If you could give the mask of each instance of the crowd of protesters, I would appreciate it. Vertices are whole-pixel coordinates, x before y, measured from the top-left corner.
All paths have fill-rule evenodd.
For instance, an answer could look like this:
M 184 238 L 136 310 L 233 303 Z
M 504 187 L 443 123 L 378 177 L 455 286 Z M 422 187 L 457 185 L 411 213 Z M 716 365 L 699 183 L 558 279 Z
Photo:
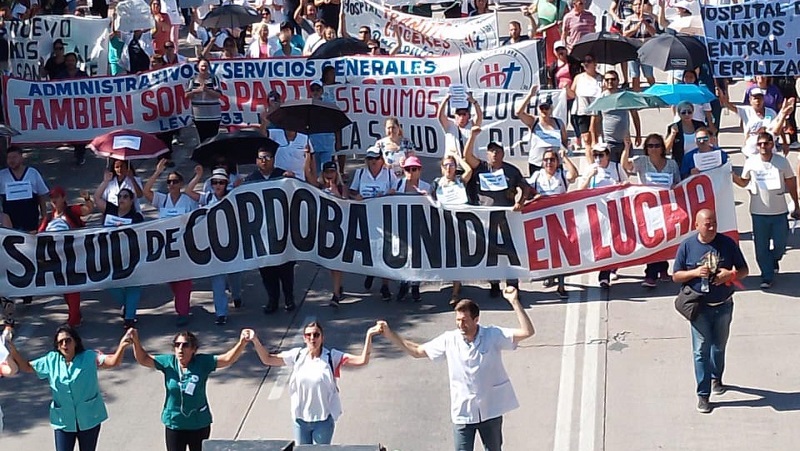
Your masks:
M 776 282 L 788 235 L 788 215 L 800 220 L 796 176 L 786 156 L 797 147 L 794 80 L 758 76 L 748 82 L 743 105 L 734 105 L 727 92 L 730 80 L 714 79 L 707 65 L 670 75 L 674 83 L 705 84 L 719 99 L 705 104 L 679 103 L 665 131 L 642 136 L 640 119 L 635 110 L 590 111 L 589 105 L 598 98 L 655 83 L 653 68 L 633 61 L 601 71 L 592 54 L 577 60 L 569 55 L 578 40 L 601 27 L 584 0 L 536 0 L 522 11 L 529 33 L 516 21 L 510 22 L 507 44 L 556 34 L 547 46 L 550 63 L 542 88 L 565 89 L 569 111 L 567 122 L 554 116 L 552 98 L 540 98 L 534 85 L 516 108 L 520 121 L 530 132 L 528 166 L 520 168 L 505 160 L 504 145 L 490 141 L 482 155 L 475 147 L 484 114 L 470 95 L 467 104 L 451 109 L 446 97 L 436 112 L 446 144 L 444 159 L 431 163 L 416 154 L 397 117 L 384 118 L 385 135 L 364 151 L 363 165 L 347 174 L 336 134 L 307 134 L 276 128 L 265 118 L 253 127 L 280 144 L 278 149 L 260 148 L 251 174 L 239 175 L 238 168 L 221 159 L 204 181 L 204 169 L 198 166 L 188 181 L 167 158 L 160 160 L 151 176 L 144 182 L 130 162 L 114 160 L 104 171 L 94 192 L 81 191 L 81 202 L 71 203 L 63 186 L 49 186 L 36 169 L 25 164 L 21 147 L 8 147 L 5 169 L 0 170 L 3 226 L 30 233 L 65 231 L 86 226 L 87 216 L 97 212 L 104 227 L 116 227 L 145 221 L 141 203 L 149 204 L 161 217 L 176 216 L 216 204 L 238 185 L 288 177 L 300 179 L 338 198 L 356 201 L 399 194 L 428 196 L 443 206 L 471 205 L 519 210 L 543 197 L 561 195 L 572 189 L 592 189 L 634 181 L 671 187 L 698 173 L 696 154 L 719 151 L 719 164 L 726 164 L 729 155 L 716 144 L 723 109 L 736 113 L 743 123 L 742 152 L 748 157 L 741 174 L 733 173 L 732 183 L 749 189 L 756 259 L 761 275 L 760 289 L 770 290 Z M 52 362 L 62 358 L 90 369 L 87 396 L 97 392 L 96 368 L 117 367 L 126 346 L 132 345 L 137 363 L 163 372 L 168 383 L 164 417 L 168 449 L 195 449 L 209 435 L 210 415 L 204 395 L 208 373 L 234 363 L 248 342 L 252 342 L 263 364 L 313 372 L 326 392 L 335 393 L 339 367 L 367 364 L 373 335 L 383 334 L 411 356 L 437 358 L 456 345 L 444 338 L 423 346 L 404 340 L 381 322 L 369 330 L 362 356 L 322 348 L 322 325 L 312 322 L 303 329 L 307 347 L 271 355 L 248 328 L 234 348 L 220 356 L 197 354 L 198 341 L 189 331 L 173 337 L 174 354 L 150 355 L 141 347 L 136 330 L 141 287 L 122 287 L 111 290 L 120 307 L 126 334 L 113 357 L 83 350 L 76 328 L 81 325 L 80 293 L 64 293 L 68 309 L 67 326 L 56 331 L 53 353 L 28 363 L 11 344 L 12 358 L 1 368 L 6 376 L 20 370 L 53 379 Z M 245 29 L 206 29 L 200 25 L 210 6 L 181 10 L 179 2 L 154 0 L 150 5 L 155 27 L 130 33 L 110 30 L 109 68 L 112 75 L 142 72 L 192 60 L 198 69 L 185 92 L 192 105 L 193 124 L 201 141 L 214 137 L 220 131 L 220 82 L 210 71 L 209 59 L 256 58 L 311 55 L 322 43 L 347 35 L 346 18 L 337 1 L 307 1 L 257 4 L 263 20 Z M 664 0 L 616 0 L 609 11 L 611 31 L 643 41 L 667 30 Z M 266 296 L 263 314 L 276 314 L 282 297 L 284 311 L 295 310 L 295 261 L 259 269 Z M 654 289 L 660 281 L 695 285 L 709 274 L 693 255 L 695 245 L 685 245 L 670 278 L 668 261 L 648 263 L 641 286 Z M 311 416 L 292 400 L 297 435 L 304 442 L 330 442 L 341 407 L 334 402 Z M 216 325 L 226 325 L 230 303 L 235 310 L 244 306 L 240 272 L 211 277 Z M 105 412 L 99 397 L 94 420 L 83 424 L 79 415 L 68 426 L 56 427 L 57 449 L 71 449 L 75 441 L 95 443 Z M 56 39 L 50 57 L 41 66 L 40 78 L 54 80 L 87 76 L 79 67 L 78 57 Z M 74 1 L 37 4 L 24 0 L 3 13 L 10 20 L 29 18 L 37 14 L 87 13 Z M 390 280 L 382 279 L 379 290 L 382 301 L 423 301 L 420 281 L 400 280 L 393 294 Z M 170 281 L 179 328 L 188 325 L 193 280 Z M 449 303 L 467 323 L 461 332 L 476 338 L 477 305 L 463 304 L 460 281 L 454 281 Z M 721 371 L 698 375 L 699 410 L 709 411 L 708 396 L 721 390 Z M 492 332 L 502 349 L 512 349 L 518 341 L 533 335 L 533 327 L 520 316 L 521 330 Z M 336 76 L 331 70 L 307 85 L 307 97 L 327 101 Z M 476 431 L 497 443 L 502 422 L 457 431 L 458 440 L 471 443 Z M 489 297 L 516 297 L 519 280 L 489 281 Z M 713 212 L 703 212 L 696 220 L 704 245 L 715 239 Z M 361 27 L 357 36 L 376 54 L 398 54 L 402 45 L 384 51 L 368 27 Z M 733 281 L 749 272 L 739 253 L 732 265 L 720 274 L 719 283 Z M 339 309 L 344 295 L 341 272 L 331 270 L 331 306 Z M 697 361 L 708 360 L 709 351 L 699 338 L 714 333 L 693 322 Z M 570 298 L 563 275 L 540 281 L 543 288 L 555 287 L 558 298 Z M 179 37 L 185 28 L 196 51 L 193 60 L 178 53 Z M 672 5 L 680 16 L 698 14 L 696 2 L 678 1 Z M 607 290 L 617 277 L 615 268 L 599 271 L 598 286 Z M 729 317 L 732 288 L 711 306 Z M 466 16 L 488 12 L 488 1 L 478 0 L 462 10 Z M 2 299 L 6 327 L 14 326 L 14 300 Z M 114 16 L 114 8 L 95 0 L 88 14 Z M 424 163 L 437 166 L 442 176 L 424 181 L 421 176 Z M 184 406 L 182 394 L 199 389 L 196 404 Z M 186 407 L 199 417 L 187 423 L 177 416 Z M 584 161 L 571 158 L 570 134 L 576 149 L 584 150 Z M 185 385 L 182 370 L 198 377 L 191 389 Z M 170 145 L 181 142 L 175 132 L 159 136 Z M 474 424 L 472 416 L 453 417 L 455 424 Z M 77 164 L 83 164 L 85 147 L 76 146 Z M 416 6 L 404 10 L 425 15 L 431 10 Z M 156 184 L 166 172 L 166 190 L 158 191 Z M 372 289 L 373 276 L 366 276 L 363 287 Z M 783 194 L 789 194 L 794 205 L 791 212 Z

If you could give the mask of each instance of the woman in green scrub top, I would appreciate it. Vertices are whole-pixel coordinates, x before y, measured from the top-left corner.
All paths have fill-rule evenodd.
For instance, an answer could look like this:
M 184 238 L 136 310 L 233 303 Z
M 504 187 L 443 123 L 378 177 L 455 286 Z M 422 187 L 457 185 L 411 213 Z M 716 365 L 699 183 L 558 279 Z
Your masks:
M 131 329 L 134 355 L 140 365 L 158 370 L 164 374 L 166 395 L 161 419 L 166 428 L 165 437 L 167 451 L 185 451 L 187 447 L 192 451 L 202 451 L 202 441 L 209 438 L 212 419 L 206 393 L 206 385 L 209 374 L 217 369 L 228 367 L 238 360 L 247 345 L 256 334 L 252 329 L 243 329 L 235 346 L 225 353 L 220 355 L 203 354 L 197 352 L 199 345 L 197 338 L 192 332 L 184 331 L 177 333 L 172 340 L 174 353 L 152 355 L 143 349 L 135 328 Z
M 67 324 L 57 328 L 53 341 L 53 350 L 38 359 L 30 361 L 21 356 L 11 341 L 6 343 L 11 356 L 22 372 L 35 373 L 41 379 L 48 379 L 53 397 L 50 408 L 50 422 L 55 431 L 55 451 L 73 451 L 76 441 L 79 445 L 80 451 L 94 451 L 97 447 L 101 423 L 108 418 L 106 407 L 99 389 L 97 370 L 117 367 L 122 361 L 124 350 L 131 343 L 130 333 L 126 333 L 121 340 L 115 353 L 107 356 L 95 350 L 85 349 L 77 330 Z

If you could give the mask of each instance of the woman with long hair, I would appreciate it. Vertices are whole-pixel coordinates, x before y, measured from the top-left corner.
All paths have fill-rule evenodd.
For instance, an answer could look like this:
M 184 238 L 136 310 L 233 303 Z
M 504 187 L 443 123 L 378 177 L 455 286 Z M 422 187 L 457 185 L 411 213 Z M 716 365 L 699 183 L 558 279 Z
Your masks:
M 174 335 L 172 341 L 173 353 L 151 355 L 143 348 L 136 329 L 131 329 L 131 338 L 136 361 L 142 366 L 155 369 L 163 373 L 166 392 L 161 419 L 165 427 L 165 439 L 167 451 L 195 451 L 202 451 L 202 442 L 210 436 L 212 417 L 207 397 L 206 386 L 210 372 L 230 366 L 238 360 L 243 352 L 247 343 L 255 337 L 255 332 L 250 329 L 242 329 L 237 343 L 229 350 L 223 354 L 217 355 L 198 353 L 199 341 L 193 332 L 181 331 Z
M 21 372 L 34 373 L 41 379 L 48 379 L 53 400 L 50 406 L 50 423 L 54 430 L 56 451 L 73 451 L 77 440 L 81 451 L 92 451 L 96 449 L 102 422 L 109 418 L 98 382 L 98 369 L 109 369 L 118 366 L 122 361 L 125 348 L 131 343 L 131 328 L 122 338 L 114 354 L 106 355 L 94 350 L 85 349 L 81 338 L 76 329 L 68 325 L 64 325 L 57 328 L 53 338 L 52 350 L 43 356 L 31 361 L 24 358 L 10 341 L 6 342 L 10 354 Z
M 316 180 L 316 186 L 324 192 L 333 196 L 339 199 L 347 199 L 349 194 L 347 187 L 343 182 L 337 168 L 337 164 L 332 161 L 327 161 L 322 166 L 322 170 L 319 176 Z M 332 307 L 339 307 L 344 294 L 342 282 L 343 271 L 334 270 L 330 270 L 332 282 L 333 293 L 329 305 Z M 309 176 L 313 174 L 313 162 L 311 158 L 307 158 L 305 170 L 307 174 L 307 180 L 313 184 L 314 178 Z
M 360 355 L 352 355 L 333 348 L 323 347 L 324 338 L 322 325 L 317 320 L 304 325 L 303 332 L 305 346 L 295 348 L 275 354 L 270 354 L 255 336 L 252 340 L 261 362 L 267 366 L 287 366 L 291 368 L 289 387 L 291 395 L 291 408 L 294 421 L 294 435 L 296 444 L 331 444 L 336 421 L 342 413 L 342 409 L 337 381 L 342 366 L 355 367 L 368 365 L 372 348 L 372 338 L 384 331 L 377 323 L 367 331 L 364 347 Z

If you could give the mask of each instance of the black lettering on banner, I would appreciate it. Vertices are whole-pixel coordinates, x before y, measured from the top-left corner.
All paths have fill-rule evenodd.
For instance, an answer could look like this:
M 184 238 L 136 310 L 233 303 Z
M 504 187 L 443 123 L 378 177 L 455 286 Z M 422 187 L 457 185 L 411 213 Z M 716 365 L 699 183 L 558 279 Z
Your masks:
M 138 244 L 138 238 L 135 230 L 128 228 L 115 231 L 111 233 L 111 250 L 113 269 L 112 280 L 117 280 L 124 279 L 130 276 L 138 264 L 140 257 L 140 250 Z M 125 262 L 121 261 L 123 256 L 121 240 L 121 235 L 124 235 L 128 245 L 127 253 L 128 257 L 128 266 L 124 268 Z M 171 229 L 176 231 L 179 229 Z
M 392 211 L 392 204 L 382 206 L 383 218 L 383 260 L 386 265 L 393 269 L 401 268 L 405 265 L 408 259 L 408 205 L 395 205 L 397 208 L 397 229 L 395 232 Z M 399 239 L 398 254 L 393 253 L 393 240 Z
M 245 192 L 236 195 L 235 198 L 237 206 L 239 221 L 239 227 L 241 234 L 241 241 L 244 259 L 248 260 L 254 258 L 254 249 L 256 256 L 261 257 L 267 254 L 265 243 L 261 234 L 261 227 L 264 222 L 264 210 L 259 198 L 254 192 Z M 250 207 L 252 207 L 253 214 L 250 213 Z
M 341 207 L 336 203 L 324 197 L 319 197 L 319 221 L 317 237 L 317 253 L 322 258 L 330 260 L 338 257 L 344 243 L 344 234 L 341 227 L 343 215 Z M 333 237 L 333 240 L 329 247 L 327 243 L 329 235 Z
M 445 268 L 458 268 L 457 251 L 455 229 L 455 224 L 452 212 L 448 210 L 442 210 L 444 221 L 443 221 L 445 229 L 445 244 L 446 242 L 445 250 L 446 254 L 445 263 Z
M 28 257 L 15 246 L 24 244 L 25 240 L 23 236 L 7 236 L 3 241 L 3 248 L 8 257 L 22 266 L 24 272 L 20 275 L 14 273 L 9 270 L 6 271 L 6 277 L 10 284 L 17 288 L 23 288 L 29 286 L 33 280 L 35 273 L 35 266 L 33 262 L 27 258 Z
M 101 232 L 97 234 L 88 234 L 84 236 L 84 246 L 86 250 L 86 264 L 88 277 L 93 282 L 99 282 L 107 278 L 111 272 L 111 267 L 109 259 L 109 249 L 108 232 Z M 97 240 L 97 247 L 95 247 L 95 237 Z
M 288 228 L 289 209 L 287 196 L 286 192 L 279 188 L 270 188 L 262 191 L 263 202 L 265 210 L 265 214 L 267 231 L 267 239 L 270 256 L 283 253 L 286 247 L 289 232 Z M 282 237 L 278 237 L 275 204 L 276 200 L 282 212 L 281 216 L 284 222 L 284 233 Z
M 85 284 L 87 279 L 86 274 L 77 272 L 76 267 L 77 259 L 74 247 L 74 236 L 69 234 L 64 236 L 64 245 L 63 243 L 66 263 L 66 281 L 68 286 L 73 286 Z
M 460 211 L 455 213 L 458 223 L 458 230 L 460 245 L 461 267 L 474 267 L 479 265 L 482 260 L 486 250 L 486 238 L 482 222 L 478 216 L 470 212 L 462 212 Z M 470 252 L 469 240 L 470 232 L 469 228 L 471 228 L 475 238 L 476 246 L 474 252 Z
M 164 255 L 166 259 L 176 258 L 180 257 L 180 253 L 178 249 L 174 249 L 172 245 L 178 241 L 178 237 L 174 236 L 179 232 L 180 232 L 180 228 L 172 228 L 164 231 L 165 235 L 164 251 Z
M 147 245 L 147 252 L 145 261 L 150 262 L 157 261 L 159 258 L 165 246 L 165 239 L 159 230 L 147 230 L 145 237 Z
M 194 264 L 203 265 L 207 264 L 211 259 L 211 251 L 209 248 L 203 249 L 198 249 L 196 242 L 194 229 L 200 219 L 206 217 L 207 213 L 207 209 L 199 209 L 191 212 L 186 224 L 183 241 L 185 243 L 187 255 Z
M 366 205 L 360 204 L 351 204 L 349 210 L 348 227 L 348 231 L 342 260 L 347 263 L 353 263 L 355 251 L 361 253 L 361 261 L 363 266 L 372 267 L 373 263 L 370 244 L 369 227 Z
M 298 189 L 293 194 L 290 210 L 290 224 L 292 240 L 295 248 L 301 252 L 309 252 L 313 250 L 316 242 L 316 237 L 317 231 L 316 227 L 317 207 L 315 197 L 308 189 Z M 306 236 L 302 235 L 302 226 L 303 214 L 304 210 L 306 214 L 305 220 Z
M 383 136 L 384 131 L 383 126 L 379 121 L 371 120 L 367 122 L 367 134 L 371 141 L 375 141 L 380 140 Z
M 510 266 L 520 266 L 520 262 L 508 223 L 506 216 L 507 211 L 491 211 L 489 217 L 489 231 L 488 244 L 487 267 L 498 266 L 498 257 L 503 254 L 508 258 Z M 502 240 L 498 242 L 498 237 Z
M 433 126 L 409 124 L 409 135 L 408 139 L 414 144 L 415 149 L 419 152 L 435 155 L 438 151 L 439 145 L 439 130 Z
M 229 262 L 234 260 L 238 254 L 239 242 L 239 236 L 237 232 L 237 224 L 234 210 L 231 202 L 224 200 L 210 209 L 207 218 L 207 224 L 210 246 L 215 257 L 222 262 Z M 222 213 L 225 225 L 221 229 L 218 225 L 217 219 L 218 213 Z M 227 245 L 223 245 L 221 240 L 222 236 L 227 236 Z
M 424 250 L 431 268 L 442 268 L 442 243 L 440 235 L 440 221 L 439 210 L 430 205 L 427 215 L 424 205 L 411 205 L 411 242 L 412 268 L 422 268 L 422 255 Z
M 56 249 L 56 243 L 53 236 L 41 235 L 37 237 L 37 244 L 36 248 L 37 256 L 38 269 L 36 277 L 36 286 L 46 286 L 47 284 L 45 277 L 47 273 L 52 273 L 55 281 L 56 285 L 61 286 L 65 285 L 65 279 L 62 273 L 62 264 Z

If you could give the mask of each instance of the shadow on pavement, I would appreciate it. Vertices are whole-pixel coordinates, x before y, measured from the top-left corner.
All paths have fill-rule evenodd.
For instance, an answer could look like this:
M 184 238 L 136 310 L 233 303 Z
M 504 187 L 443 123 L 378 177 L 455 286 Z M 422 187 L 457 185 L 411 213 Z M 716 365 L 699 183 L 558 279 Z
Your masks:
M 770 407 L 776 411 L 796 411 L 800 410 L 800 392 L 778 392 L 760 388 L 746 387 L 731 385 L 727 385 L 728 392 L 732 391 L 759 397 L 755 399 L 728 401 L 715 401 L 715 408 L 744 407 Z

